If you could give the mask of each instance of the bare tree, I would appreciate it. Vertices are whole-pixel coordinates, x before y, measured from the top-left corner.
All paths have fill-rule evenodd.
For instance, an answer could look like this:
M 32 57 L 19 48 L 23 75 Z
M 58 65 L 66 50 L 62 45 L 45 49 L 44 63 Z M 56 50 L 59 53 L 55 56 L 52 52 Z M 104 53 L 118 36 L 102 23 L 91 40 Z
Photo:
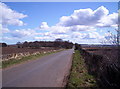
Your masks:
M 109 35 L 104 38 L 106 39 L 103 39 L 101 43 L 104 44 L 108 44 L 115 45 L 119 46 L 120 44 L 120 31 L 119 27 L 117 27 L 119 28 L 114 30 L 118 33 L 116 34 L 111 33 L 113 32 L 108 31 L 108 33 Z
M 118 11 L 118 23 L 115 24 L 118 24 L 118 29 L 116 29 L 114 30 L 118 33 L 116 34 L 114 34 L 109 31 L 108 30 L 108 34 L 110 34 L 109 38 L 105 38 L 101 43 L 103 44 L 107 44 L 107 43 L 115 45 L 117 45 L 119 48 L 120 44 L 120 8 Z
M 120 27 L 118 25 L 117 36 L 117 44 L 119 47 L 120 43 Z

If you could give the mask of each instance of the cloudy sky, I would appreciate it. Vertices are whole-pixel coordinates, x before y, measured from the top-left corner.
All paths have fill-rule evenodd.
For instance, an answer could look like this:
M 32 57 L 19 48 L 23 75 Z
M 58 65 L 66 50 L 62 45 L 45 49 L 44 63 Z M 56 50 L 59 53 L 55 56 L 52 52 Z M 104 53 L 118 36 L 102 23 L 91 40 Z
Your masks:
M 108 37 L 109 37 L 109 35 L 108 31 L 110 31 L 114 34 L 116 34 L 116 32 L 117 31 L 113 30 L 117 28 L 118 20 L 118 3 L 116 2 L 73 2 L 46 2 L 19 2 L 7 2 L 3 3 L 0 3 L 0 11 L 2 11 L 2 14 L 0 14 L 0 23 L 0 27 L 2 30 L 2 38 L 0 38 L 2 42 L 5 42 L 9 44 L 14 44 L 18 42 L 31 41 L 53 41 L 58 38 L 68 41 L 68 40 L 74 43 L 89 44 L 100 44 L 102 40 Z

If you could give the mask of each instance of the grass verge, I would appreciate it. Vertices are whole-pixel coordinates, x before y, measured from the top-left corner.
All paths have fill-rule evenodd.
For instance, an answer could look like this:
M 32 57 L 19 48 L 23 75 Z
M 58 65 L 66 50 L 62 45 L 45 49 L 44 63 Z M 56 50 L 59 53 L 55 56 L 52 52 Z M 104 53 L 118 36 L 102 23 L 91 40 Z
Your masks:
M 34 60 L 39 58 L 43 56 L 49 55 L 55 53 L 62 51 L 64 50 L 59 50 L 57 51 L 56 51 L 44 53 L 33 55 L 26 56 L 19 59 L 12 59 L 5 61 L 2 62 L 2 68 L 6 68 L 16 64 L 19 64 L 30 60 Z
M 84 62 L 84 60 L 81 55 L 79 51 L 77 50 L 75 50 L 75 52 L 73 56 L 72 66 L 69 78 L 68 83 L 66 89 L 71 89 L 69 88 L 77 89 L 79 86 L 79 88 L 83 88 L 84 89 L 84 87 L 97 87 L 97 85 L 95 79 L 92 75 L 88 74 L 88 72 L 86 66 Z

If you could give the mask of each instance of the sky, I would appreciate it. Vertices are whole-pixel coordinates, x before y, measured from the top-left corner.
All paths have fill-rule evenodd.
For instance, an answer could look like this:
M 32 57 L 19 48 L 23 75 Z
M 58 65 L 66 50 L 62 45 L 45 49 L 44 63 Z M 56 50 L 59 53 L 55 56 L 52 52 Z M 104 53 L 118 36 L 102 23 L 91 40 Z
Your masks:
M 117 29 L 118 19 L 118 3 L 116 2 L 3 2 L 5 3 L 0 3 L 0 8 L 2 12 L 2 14 L 0 14 L 0 18 L 2 18 L 0 21 L 0 27 L 2 30 L 2 35 L 1 42 L 4 42 L 8 44 L 16 44 L 17 42 L 32 41 L 53 41 L 58 38 L 60 38 L 66 41 L 70 40 L 69 41 L 74 43 L 87 44 L 101 44 L 101 42 L 107 39 L 110 39 L 110 35 L 112 34 L 116 34 L 115 28 L 116 29 Z M 110 31 L 109 33 L 107 32 Z

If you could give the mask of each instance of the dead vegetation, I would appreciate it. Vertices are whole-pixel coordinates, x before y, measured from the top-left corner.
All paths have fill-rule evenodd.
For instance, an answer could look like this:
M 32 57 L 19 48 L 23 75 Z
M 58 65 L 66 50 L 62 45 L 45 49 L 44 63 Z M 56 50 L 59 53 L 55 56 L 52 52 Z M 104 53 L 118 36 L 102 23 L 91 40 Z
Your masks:
M 89 51 L 87 47 L 87 50 L 81 48 L 81 46 L 77 44 L 76 47 L 76 49 L 78 49 L 83 57 L 85 61 L 89 74 L 91 74 L 96 77 L 97 82 L 99 86 L 99 87 L 104 88 L 104 87 L 107 88 L 113 87 L 114 88 L 120 87 L 120 79 L 119 81 L 120 73 L 120 69 L 119 54 L 119 50 L 116 48 L 108 48 L 110 49 L 106 48 L 108 49 L 102 48 L 98 48 L 96 51 L 96 47 L 94 51 L 94 48 L 89 48 Z

